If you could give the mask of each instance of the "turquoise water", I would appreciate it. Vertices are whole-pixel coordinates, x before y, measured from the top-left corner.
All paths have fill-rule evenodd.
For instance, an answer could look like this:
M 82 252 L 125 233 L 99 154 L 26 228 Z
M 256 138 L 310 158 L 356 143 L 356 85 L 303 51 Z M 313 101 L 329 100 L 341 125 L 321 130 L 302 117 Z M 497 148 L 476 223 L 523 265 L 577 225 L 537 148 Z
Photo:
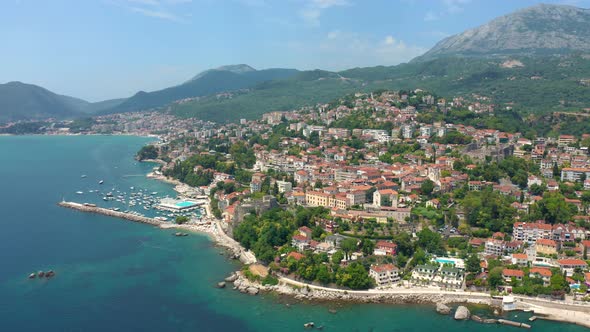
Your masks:
M 455 262 L 452 260 L 450 260 L 441 258 L 437 258 L 436 261 L 436 262 L 446 264 L 453 264 L 454 266 Z
M 177 206 L 181 208 L 190 207 L 195 206 L 196 204 L 191 202 L 183 201 L 184 202 L 179 202 L 175 204 Z
M 115 185 L 119 188 L 140 187 L 166 195 L 175 195 L 169 185 L 147 179 L 143 175 L 154 166 L 135 162 L 131 156 L 149 139 L 134 137 L 0 137 L 0 302 L 0 331 L 303 331 L 302 324 L 309 321 L 325 326 L 324 331 L 423 331 L 431 329 L 438 331 L 520 331 L 515 328 L 454 321 L 449 317 L 437 315 L 431 306 L 307 304 L 271 295 L 247 296 L 230 289 L 218 289 L 213 286 L 239 266 L 229 260 L 204 236 L 173 237 L 173 230 L 164 230 L 112 218 L 60 208 L 55 204 L 62 199 L 81 200 L 76 191 L 96 188 L 99 180 L 103 178 L 109 190 Z M 579 326 L 537 321 L 532 324 L 535 331 L 585 331 Z M 30 280 L 26 277 L 33 271 L 53 269 L 57 275 L 51 280 Z M 101 197 L 83 194 L 84 199 L 103 204 Z M 527 314 L 514 312 L 517 320 L 526 320 Z M 330 308 L 337 309 L 336 315 L 329 312 Z

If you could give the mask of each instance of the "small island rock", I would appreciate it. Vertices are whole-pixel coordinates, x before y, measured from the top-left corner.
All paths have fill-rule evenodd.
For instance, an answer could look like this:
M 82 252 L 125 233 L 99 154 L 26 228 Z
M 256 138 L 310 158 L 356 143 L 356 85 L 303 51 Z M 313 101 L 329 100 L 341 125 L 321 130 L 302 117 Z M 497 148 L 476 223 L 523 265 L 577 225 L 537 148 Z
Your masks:
M 446 315 L 450 314 L 451 310 L 451 308 L 446 305 L 442 303 L 437 303 L 436 308 L 437 313 L 441 314 Z
M 217 282 L 217 287 L 220 288 L 225 288 L 226 284 L 227 283 L 223 281 L 218 283 Z
M 470 315 L 470 312 L 467 307 L 463 306 L 459 306 L 456 311 L 454 317 L 455 320 L 462 320 L 469 319 Z

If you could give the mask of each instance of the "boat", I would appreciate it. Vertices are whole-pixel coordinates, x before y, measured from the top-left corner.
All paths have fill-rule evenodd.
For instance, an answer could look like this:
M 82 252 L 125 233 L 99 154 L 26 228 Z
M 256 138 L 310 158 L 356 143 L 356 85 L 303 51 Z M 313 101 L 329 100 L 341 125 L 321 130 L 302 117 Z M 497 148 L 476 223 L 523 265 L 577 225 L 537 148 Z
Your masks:
M 81 191 L 77 191 L 76 194 L 80 195 L 85 194 Z
M 35 273 L 31 273 L 28 277 L 29 279 L 33 279 L 36 278 L 36 274 Z
M 102 180 L 101 180 L 97 183 L 102 184 L 105 182 Z
M 313 328 L 315 326 L 314 322 L 309 322 L 304 324 L 304 328 Z
M 86 178 L 88 176 L 86 175 L 81 175 L 81 178 Z
M 151 195 L 157 195 L 157 192 L 152 192 Z

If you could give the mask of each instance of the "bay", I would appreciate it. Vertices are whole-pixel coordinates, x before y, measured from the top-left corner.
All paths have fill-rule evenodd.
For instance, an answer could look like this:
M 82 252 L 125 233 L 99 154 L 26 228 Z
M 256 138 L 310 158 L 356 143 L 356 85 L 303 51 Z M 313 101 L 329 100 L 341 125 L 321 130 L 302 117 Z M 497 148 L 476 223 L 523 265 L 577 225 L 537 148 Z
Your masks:
M 311 321 L 324 326 L 324 331 L 423 331 L 434 328 L 438 331 L 488 331 L 519 330 L 511 327 L 454 321 L 451 317 L 437 315 L 432 306 L 398 305 L 322 304 L 302 303 L 268 294 L 254 297 L 241 294 L 230 289 L 216 289 L 214 285 L 240 266 L 226 259 L 207 237 L 200 235 L 179 238 L 172 236 L 173 231 L 61 208 L 56 205 L 61 199 L 103 203 L 100 195 L 87 191 L 137 187 L 163 195 L 174 195 L 172 186 L 144 177 L 155 165 L 132 160 L 136 151 L 152 139 L 126 136 L 20 136 L 16 137 L 0 137 L 0 331 L 301 331 L 305 322 Z M 574 325 L 537 321 L 532 326 L 537 331 L 582 331 L 586 329 Z M 57 275 L 51 280 L 27 279 L 29 272 L 53 269 Z M 524 313 L 512 313 L 508 318 L 523 321 L 529 316 Z M 332 308 L 338 311 L 334 314 L 328 312 Z M 104 179 L 103 188 L 97 183 Z

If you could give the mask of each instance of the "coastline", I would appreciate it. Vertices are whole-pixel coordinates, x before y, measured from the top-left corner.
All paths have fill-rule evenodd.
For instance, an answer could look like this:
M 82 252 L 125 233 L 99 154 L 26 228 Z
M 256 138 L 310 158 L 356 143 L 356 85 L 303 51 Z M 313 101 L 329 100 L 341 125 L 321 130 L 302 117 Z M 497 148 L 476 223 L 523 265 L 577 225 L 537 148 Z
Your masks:
M 444 291 L 439 289 L 421 287 L 380 290 L 370 290 L 358 291 L 324 287 L 298 281 L 279 275 L 279 285 L 263 285 L 258 282 L 249 280 L 239 271 L 235 271 L 236 278 L 227 278 L 226 281 L 234 282 L 234 289 L 254 295 L 260 291 L 271 292 L 301 300 L 306 300 L 320 302 L 333 302 L 337 301 L 359 303 L 408 304 L 448 304 L 457 303 L 486 305 L 492 307 L 501 306 L 501 301 L 495 303 L 490 293 L 455 291 Z M 536 299 L 518 296 L 518 310 L 532 310 L 541 319 L 570 323 L 590 328 L 590 306 L 575 306 L 550 302 L 545 303 Z M 226 248 L 233 252 L 233 258 L 237 258 L 245 265 L 256 263 L 256 259 L 252 251 L 247 251 L 236 241 L 224 232 L 219 222 L 210 212 L 210 201 L 205 207 L 206 214 L 205 218 L 210 223 L 201 225 L 189 224 L 184 225 L 168 224 L 158 226 L 164 229 L 173 228 L 206 234 L 216 244 Z M 146 175 L 146 177 L 175 185 L 174 190 L 181 194 L 179 188 L 187 185 L 177 180 L 152 172 Z M 151 160 L 143 160 L 147 162 L 158 162 Z

